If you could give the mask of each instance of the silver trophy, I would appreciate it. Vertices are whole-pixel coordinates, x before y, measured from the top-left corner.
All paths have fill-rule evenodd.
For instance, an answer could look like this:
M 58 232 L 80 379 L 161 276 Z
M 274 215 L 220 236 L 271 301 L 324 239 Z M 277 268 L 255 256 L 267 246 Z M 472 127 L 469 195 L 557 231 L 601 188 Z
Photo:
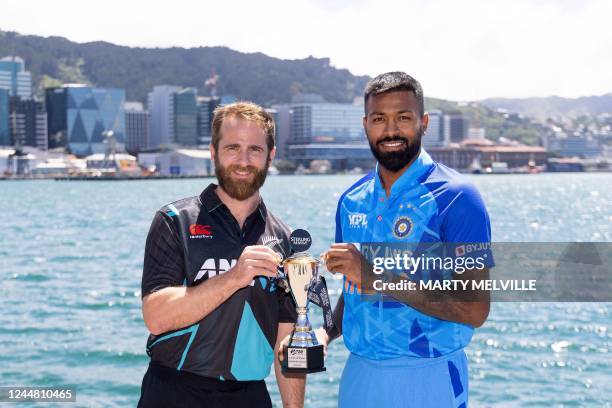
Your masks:
M 309 290 L 318 277 L 319 260 L 302 251 L 286 259 L 283 264 L 287 285 L 295 302 L 298 315 L 294 330 L 291 335 L 289 346 L 285 349 L 282 368 L 283 372 L 291 372 L 308 373 L 324 371 L 324 352 L 323 345 L 318 343 L 308 317 Z

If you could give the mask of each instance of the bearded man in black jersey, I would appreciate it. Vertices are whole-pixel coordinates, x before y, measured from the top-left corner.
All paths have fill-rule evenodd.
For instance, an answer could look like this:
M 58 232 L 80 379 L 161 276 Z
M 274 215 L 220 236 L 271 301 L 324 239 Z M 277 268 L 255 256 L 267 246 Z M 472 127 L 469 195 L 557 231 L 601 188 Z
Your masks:
M 289 228 L 266 208 L 258 192 L 265 180 L 268 168 L 275 155 L 273 118 L 261 107 L 252 103 L 240 102 L 218 108 L 213 114 L 211 152 L 219 185 L 211 184 L 198 196 L 183 199 L 162 207 L 155 215 L 147 238 L 142 281 L 142 310 L 145 323 L 150 332 L 146 348 L 151 360 L 142 384 L 139 407 L 272 407 L 265 380 L 273 363 L 284 407 L 303 407 L 305 380 L 303 375 L 284 375 L 274 357 L 280 340 L 290 333 L 296 318 L 294 305 L 290 297 L 276 286 L 274 281 L 281 256 L 289 256 Z

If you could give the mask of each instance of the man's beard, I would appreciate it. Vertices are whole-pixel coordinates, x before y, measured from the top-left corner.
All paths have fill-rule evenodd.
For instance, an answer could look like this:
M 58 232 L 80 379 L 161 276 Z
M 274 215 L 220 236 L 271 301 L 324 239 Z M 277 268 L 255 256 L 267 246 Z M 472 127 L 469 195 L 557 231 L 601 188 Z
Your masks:
M 243 201 L 254 195 L 263 185 L 265 181 L 270 163 L 269 158 L 263 170 L 253 166 L 247 166 L 231 165 L 224 167 L 221 165 L 217 157 L 215 157 L 215 173 L 220 186 L 230 197 L 239 201 Z M 232 174 L 233 170 L 246 171 L 254 175 L 253 181 L 243 180 L 236 181 L 232 179 Z
M 397 172 L 407 166 L 411 161 L 417 157 L 420 151 L 423 129 L 420 125 L 416 138 L 411 139 L 398 135 L 383 138 L 374 145 L 368 137 L 369 146 L 378 163 L 387 170 L 393 172 Z M 379 145 L 384 142 L 389 142 L 391 141 L 403 141 L 405 145 L 404 149 L 398 151 L 386 152 L 379 150 Z

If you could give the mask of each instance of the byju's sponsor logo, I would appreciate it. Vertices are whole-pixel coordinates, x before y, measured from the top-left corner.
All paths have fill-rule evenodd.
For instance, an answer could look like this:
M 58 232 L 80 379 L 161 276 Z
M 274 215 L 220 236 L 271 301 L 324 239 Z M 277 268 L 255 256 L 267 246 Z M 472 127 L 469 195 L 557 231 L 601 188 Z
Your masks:
M 350 213 L 348 216 L 350 229 L 351 228 L 363 228 L 367 227 L 367 215 L 363 213 Z
M 210 225 L 192 224 L 189 227 L 190 237 L 191 239 L 212 238 L 213 234 L 212 232 L 212 228 Z

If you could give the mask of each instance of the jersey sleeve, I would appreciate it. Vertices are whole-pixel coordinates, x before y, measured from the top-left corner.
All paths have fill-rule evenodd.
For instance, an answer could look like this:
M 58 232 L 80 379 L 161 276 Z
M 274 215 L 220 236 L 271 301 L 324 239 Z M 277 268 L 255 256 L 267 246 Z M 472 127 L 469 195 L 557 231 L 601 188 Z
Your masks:
M 491 228 L 489 216 L 481 196 L 476 187 L 469 183 L 463 183 L 453 191 L 454 198 L 444 210 L 444 215 L 441 227 L 441 240 L 446 243 L 451 243 L 456 247 L 455 252 L 457 256 L 465 256 L 467 244 L 471 244 L 469 248 L 476 248 L 470 256 L 484 256 L 485 260 L 485 266 L 490 267 L 494 266 L 493 255 L 491 251 Z
M 183 284 L 185 278 L 184 265 L 184 255 L 176 227 L 170 218 L 161 212 L 157 212 L 153 220 L 147 237 L 145 251 L 143 271 L 141 286 L 142 297 L 167 287 L 174 286 L 179 286 Z

